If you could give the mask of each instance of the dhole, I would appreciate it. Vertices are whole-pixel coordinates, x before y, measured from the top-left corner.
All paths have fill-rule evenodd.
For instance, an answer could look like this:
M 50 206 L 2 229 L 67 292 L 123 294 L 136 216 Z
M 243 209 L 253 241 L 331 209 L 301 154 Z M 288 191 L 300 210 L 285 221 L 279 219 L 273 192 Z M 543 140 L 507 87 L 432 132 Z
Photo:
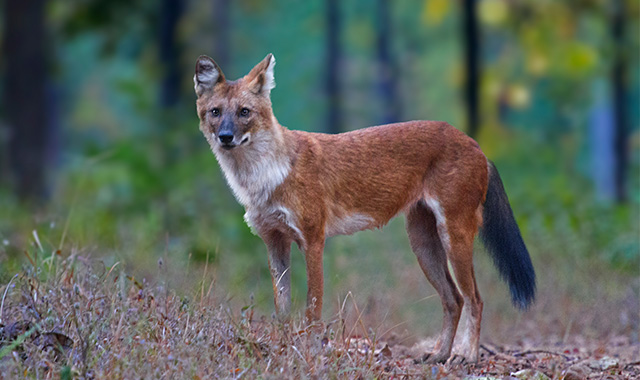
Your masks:
M 243 78 L 229 82 L 216 63 L 210 57 L 202 56 L 197 60 L 194 79 L 200 128 L 216 157 L 235 196 L 246 209 L 245 219 L 266 243 L 277 312 L 284 319 L 290 312 L 290 246 L 295 241 L 305 254 L 308 286 L 306 317 L 311 321 L 320 319 L 323 300 L 323 250 L 326 237 L 382 227 L 397 214 L 404 213 L 411 246 L 425 275 L 440 296 L 444 312 L 443 327 L 433 353 L 427 356 L 428 362 L 443 362 L 449 358 L 463 308 L 468 318 L 462 344 L 462 357 L 471 362 L 477 361 L 483 304 L 476 284 L 472 260 L 474 238 L 478 230 L 502 277 L 509 284 L 513 305 L 525 310 L 535 299 L 535 273 L 496 168 L 484 155 L 475 141 L 445 122 L 417 121 L 378 126 L 335 135 L 288 130 L 279 124 L 271 109 L 270 92 L 275 86 L 274 75 L 275 58 L 270 54 Z M 451 264 L 456 280 L 450 274 L 447 263 Z

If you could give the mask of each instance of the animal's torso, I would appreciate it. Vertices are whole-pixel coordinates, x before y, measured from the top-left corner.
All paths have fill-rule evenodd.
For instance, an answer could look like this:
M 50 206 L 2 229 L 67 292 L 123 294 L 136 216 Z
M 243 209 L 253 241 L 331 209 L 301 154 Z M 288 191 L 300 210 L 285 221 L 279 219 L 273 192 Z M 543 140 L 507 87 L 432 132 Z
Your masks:
M 303 231 L 308 228 L 325 230 L 323 235 L 349 234 L 365 229 L 383 226 L 394 216 L 424 196 L 423 192 L 425 183 L 438 194 L 438 183 L 428 183 L 436 176 L 454 178 L 455 168 L 460 167 L 459 159 L 486 166 L 486 162 L 476 143 L 448 124 L 439 122 L 409 122 L 363 129 L 337 135 L 331 135 L 282 129 L 283 136 L 276 138 L 266 135 L 256 138 L 252 145 L 233 152 L 218 151 L 216 155 L 229 184 L 237 198 L 246 208 L 245 220 L 259 233 L 265 230 L 277 229 L 295 236 L 294 240 L 304 243 Z M 464 186 L 474 186 L 473 180 Z

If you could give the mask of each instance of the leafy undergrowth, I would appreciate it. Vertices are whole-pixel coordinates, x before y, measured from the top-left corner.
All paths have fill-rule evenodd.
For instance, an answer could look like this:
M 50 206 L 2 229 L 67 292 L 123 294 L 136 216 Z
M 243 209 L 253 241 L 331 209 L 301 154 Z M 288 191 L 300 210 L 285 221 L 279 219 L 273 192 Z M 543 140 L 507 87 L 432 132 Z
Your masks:
M 478 364 L 434 365 L 422 363 L 420 359 L 431 346 L 427 340 L 410 347 L 390 341 L 377 340 L 375 332 L 357 336 L 343 324 L 341 314 L 321 326 L 305 327 L 295 318 L 287 326 L 272 319 L 255 315 L 252 305 L 234 311 L 226 302 L 216 301 L 204 286 L 191 297 L 180 296 L 163 285 L 145 283 L 128 276 L 117 264 L 109 268 L 94 260 L 75 254 L 65 258 L 55 254 L 43 260 L 32 260 L 32 265 L 1 286 L 2 302 L 0 309 L 0 378 L 59 378 L 63 379 L 162 378 L 196 379 L 221 378 L 456 378 L 561 378 L 570 379 L 593 378 L 637 378 L 640 374 L 640 347 L 621 336 L 604 344 L 578 340 L 551 347 L 539 344 L 533 339 L 508 346 L 485 344 L 481 347 L 481 358 Z

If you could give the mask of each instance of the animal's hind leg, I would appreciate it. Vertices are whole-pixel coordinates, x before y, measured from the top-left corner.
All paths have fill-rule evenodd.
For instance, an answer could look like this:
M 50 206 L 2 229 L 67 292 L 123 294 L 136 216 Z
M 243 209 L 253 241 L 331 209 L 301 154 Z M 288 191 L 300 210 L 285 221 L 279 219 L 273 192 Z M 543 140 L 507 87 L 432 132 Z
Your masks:
M 418 202 L 407 214 L 407 230 L 412 250 L 416 255 L 420 266 L 429 281 L 440 296 L 443 308 L 443 323 L 441 332 L 433 352 L 426 360 L 433 363 L 446 361 L 450 355 L 462 309 L 463 301 L 448 270 L 446 254 L 436 226 L 436 219 L 432 211 L 425 206 L 423 202 Z
M 473 241 L 479 223 L 474 215 L 458 216 L 453 215 L 447 222 L 446 232 L 441 229 L 440 233 L 448 233 L 450 240 L 450 250 L 446 253 L 454 272 L 457 283 L 464 299 L 464 314 L 466 319 L 461 347 L 461 354 L 468 362 L 477 362 L 478 358 L 479 340 L 483 305 L 476 282 L 473 265 Z

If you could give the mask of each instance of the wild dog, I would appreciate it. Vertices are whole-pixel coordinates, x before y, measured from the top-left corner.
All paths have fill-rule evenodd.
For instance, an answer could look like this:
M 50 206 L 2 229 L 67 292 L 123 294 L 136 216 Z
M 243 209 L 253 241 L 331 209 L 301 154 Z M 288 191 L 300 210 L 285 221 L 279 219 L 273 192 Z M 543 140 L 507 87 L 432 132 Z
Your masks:
M 463 308 L 468 316 L 461 353 L 467 361 L 477 362 L 483 304 L 476 283 L 472 259 L 474 238 L 478 231 L 501 276 L 509 285 L 513 305 L 525 310 L 534 300 L 536 284 L 533 267 L 496 168 L 485 156 L 475 141 L 447 123 L 435 121 L 414 121 L 372 127 L 334 135 L 290 130 L 280 125 L 273 113 L 269 92 L 275 87 L 274 74 L 275 59 L 270 53 L 244 77 L 235 81 L 228 81 L 219 67 L 210 57 L 202 56 L 197 59 L 194 79 L 199 126 L 210 146 L 236 198 L 246 209 L 245 219 L 267 245 L 276 311 L 285 321 L 290 312 L 290 247 L 294 241 L 305 254 L 308 287 L 306 317 L 310 321 L 320 320 L 323 301 L 323 251 L 326 237 L 382 227 L 397 214 L 404 213 L 410 244 L 422 270 L 441 298 L 444 314 L 442 329 L 433 352 L 426 359 L 430 362 L 444 362 L 449 358 Z M 450 273 L 447 262 L 451 264 L 457 285 Z

